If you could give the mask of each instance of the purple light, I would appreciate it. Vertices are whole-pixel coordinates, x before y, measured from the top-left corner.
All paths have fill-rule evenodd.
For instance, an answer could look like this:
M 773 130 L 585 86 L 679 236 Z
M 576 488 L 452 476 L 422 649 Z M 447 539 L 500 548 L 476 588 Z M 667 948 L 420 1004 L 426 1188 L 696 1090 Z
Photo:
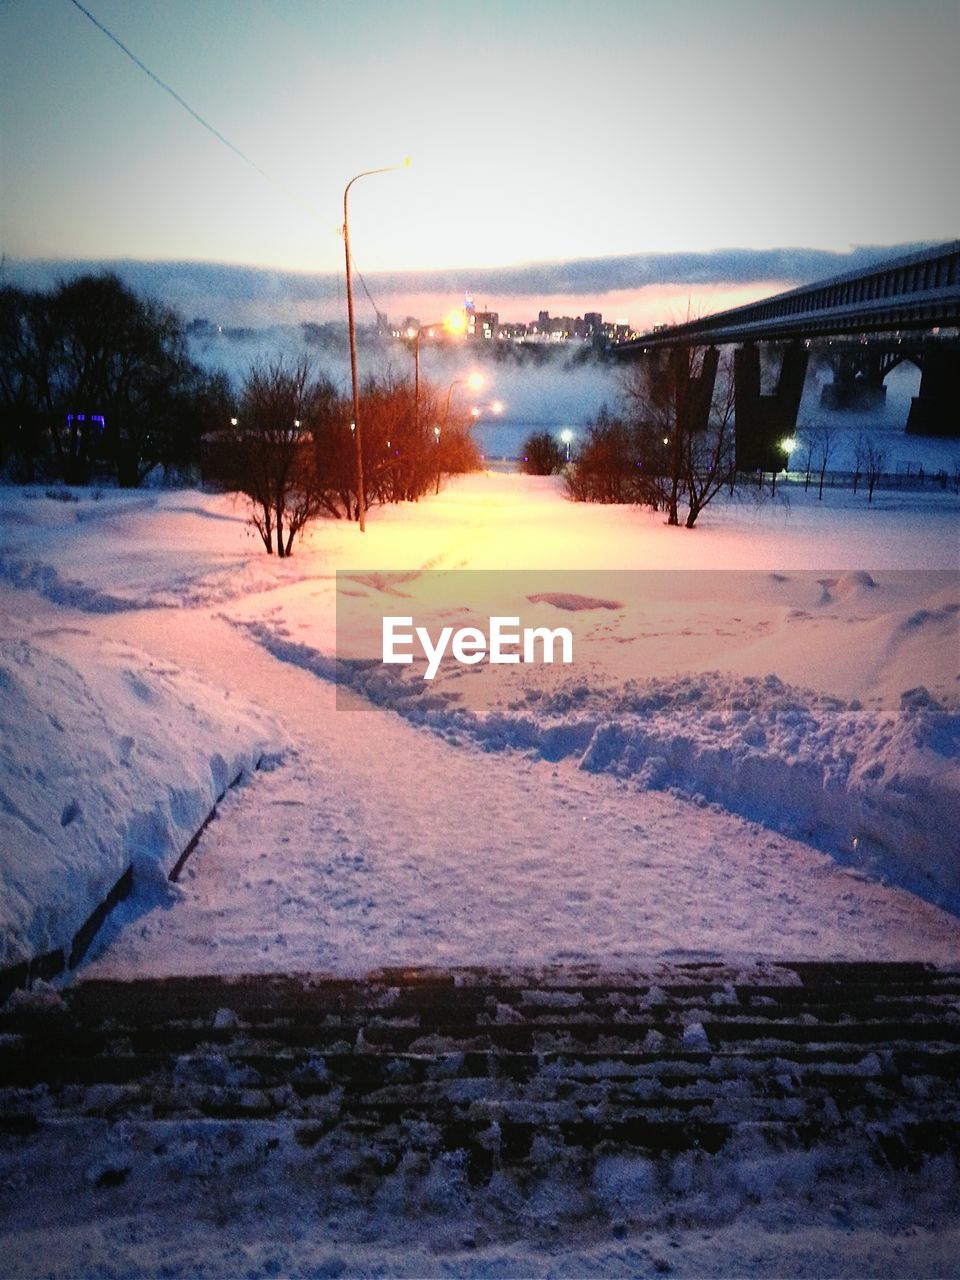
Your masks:
M 82 423 L 87 421 L 87 415 L 82 413 L 67 413 L 66 417 L 68 428 L 71 430 L 74 422 Z M 93 414 L 88 416 L 91 422 L 99 424 L 99 431 L 105 430 L 105 419 L 103 414 Z

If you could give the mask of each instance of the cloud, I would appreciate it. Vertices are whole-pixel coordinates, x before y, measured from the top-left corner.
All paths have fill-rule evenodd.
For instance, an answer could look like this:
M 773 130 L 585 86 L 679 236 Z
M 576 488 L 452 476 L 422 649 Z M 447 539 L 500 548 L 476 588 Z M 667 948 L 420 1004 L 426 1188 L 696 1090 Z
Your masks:
M 552 297 L 576 295 L 595 299 L 599 308 L 607 294 L 660 286 L 729 286 L 767 280 L 800 285 L 848 271 L 922 247 L 914 244 L 889 247 L 859 246 L 843 253 L 811 248 L 727 249 L 696 253 L 644 254 L 550 262 L 534 262 L 494 268 L 454 268 L 424 272 L 370 273 L 365 283 L 383 308 L 393 296 L 406 300 L 418 294 L 460 296 L 466 288 L 497 304 L 515 297 L 539 297 L 548 308 Z M 7 262 L 0 280 L 34 288 L 48 288 L 60 279 L 89 271 L 115 270 L 132 288 L 177 306 L 187 317 L 218 315 L 231 323 L 258 313 L 264 317 L 301 304 L 324 307 L 343 300 L 343 279 L 335 275 L 290 272 L 252 266 L 200 262 L 102 261 L 55 261 L 25 260 Z
M 499 268 L 462 269 L 421 273 L 378 274 L 370 279 L 381 294 L 456 291 L 467 278 L 473 290 L 495 296 L 578 294 L 592 293 L 601 298 L 605 293 L 662 285 L 742 284 L 760 280 L 777 280 L 800 284 L 866 266 L 921 246 L 910 245 L 895 247 L 857 247 L 845 253 L 803 248 L 787 248 L 767 250 L 727 249 L 701 253 L 652 254 L 529 263 Z

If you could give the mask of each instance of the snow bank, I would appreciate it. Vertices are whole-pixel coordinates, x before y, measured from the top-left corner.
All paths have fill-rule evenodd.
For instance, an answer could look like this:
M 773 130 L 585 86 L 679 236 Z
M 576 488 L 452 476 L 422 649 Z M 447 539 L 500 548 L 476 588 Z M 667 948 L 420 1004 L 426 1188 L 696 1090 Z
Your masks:
M 584 772 L 613 774 L 640 789 L 676 790 L 702 804 L 715 803 L 788 836 L 811 842 L 880 879 L 888 879 L 951 911 L 960 912 L 960 710 L 947 708 L 921 687 L 904 692 L 896 709 L 864 708 L 860 703 L 786 685 L 775 675 L 738 677 L 713 671 L 602 687 L 573 677 L 551 691 L 533 687 L 506 706 L 482 712 L 460 705 L 454 694 L 425 690 L 422 680 L 399 677 L 383 666 L 340 664 L 340 679 L 378 705 L 387 706 L 453 742 L 474 741 L 489 750 L 517 749 L 553 761 L 575 756 Z M 289 661 L 304 663 L 299 647 L 273 637 L 270 650 Z M 321 675 L 329 673 L 325 664 L 310 660 L 308 667 Z
M 163 881 L 226 787 L 244 770 L 251 769 L 277 740 L 276 728 L 235 699 L 214 693 L 170 664 L 159 665 L 126 645 L 100 640 L 78 627 L 64 627 L 0 639 L 0 880 L 5 888 L 0 907 L 0 970 L 61 950 L 68 954 L 74 937 L 130 867 L 135 882 Z

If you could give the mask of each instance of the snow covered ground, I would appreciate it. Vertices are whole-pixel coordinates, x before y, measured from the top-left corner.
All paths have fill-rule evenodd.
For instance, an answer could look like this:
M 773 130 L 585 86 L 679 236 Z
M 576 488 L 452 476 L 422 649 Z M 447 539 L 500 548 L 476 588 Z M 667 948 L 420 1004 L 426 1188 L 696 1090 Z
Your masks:
M 110 973 L 300 968 L 358 973 L 382 963 L 644 959 L 665 953 L 951 959 L 960 953 L 958 853 L 958 503 L 955 495 L 881 496 L 872 508 L 843 493 L 824 506 L 793 490 L 787 502 L 717 506 L 695 531 L 669 530 L 655 513 L 566 503 L 556 481 L 485 473 L 460 480 L 421 505 L 374 512 L 367 535 L 336 521 L 317 525 L 289 562 L 261 555 L 236 499 L 190 492 L 83 495 L 71 503 L 16 489 L 3 490 L 0 572 L 4 602 L 3 804 L 7 957 L 42 952 L 90 912 L 129 859 L 137 868 L 137 892 L 115 915 L 93 971 Z M 492 612 L 533 609 L 532 622 L 574 620 L 578 658 L 572 667 L 444 667 L 428 692 L 418 671 L 357 673 L 362 712 L 334 685 L 338 578 L 341 610 L 359 600 L 375 621 L 393 598 L 387 571 L 405 571 L 406 609 L 429 621 L 446 607 L 428 596 L 439 570 L 487 570 L 453 580 L 484 583 Z M 285 761 L 228 796 L 176 888 L 143 873 L 150 859 L 167 871 L 225 782 L 271 752 Z
M 960 663 L 960 501 L 951 493 L 811 496 L 789 487 L 773 502 L 721 503 L 692 531 L 668 529 L 653 512 L 568 504 L 557 481 L 487 473 L 460 479 L 418 505 L 372 512 L 366 536 L 344 523 L 318 523 L 287 563 L 264 557 L 237 500 L 194 492 L 76 493 L 70 501 L 12 488 L 0 490 L 0 810 L 4 964 L 66 944 L 128 863 L 134 866 L 134 892 L 112 913 L 76 977 L 315 970 L 358 975 L 385 964 L 643 964 L 709 957 L 960 960 Z M 578 661 L 571 669 L 444 669 L 426 696 L 417 670 L 384 680 L 353 666 L 346 689 L 337 686 L 336 606 L 362 598 L 376 612 L 402 572 L 412 599 L 438 570 L 497 571 L 504 614 L 519 600 L 556 624 L 575 619 Z M 771 1213 L 755 1274 L 790 1273 L 803 1244 L 786 1217 Z M 717 1272 L 746 1245 L 742 1235 L 717 1245 L 685 1240 L 687 1273 Z M 343 1270 L 427 1271 L 421 1255 L 364 1256 L 359 1228 Z M 638 1255 L 585 1248 L 568 1267 L 620 1274 L 640 1266 Z M 224 786 L 243 770 L 173 885 L 165 874 Z M 862 1237 L 844 1265 L 850 1275 L 900 1256 L 891 1242 Z M 507 1252 L 488 1259 L 491 1272 L 557 1269 L 556 1261 Z M 51 1265 L 65 1275 L 85 1247 L 98 1259 L 108 1244 L 82 1232 Z M 255 1275 L 271 1267 L 269 1254 L 254 1248 L 248 1263 Z M 20 1231 L 17 1256 L 29 1256 L 31 1233 Z M 820 1236 L 805 1257 L 828 1257 Z

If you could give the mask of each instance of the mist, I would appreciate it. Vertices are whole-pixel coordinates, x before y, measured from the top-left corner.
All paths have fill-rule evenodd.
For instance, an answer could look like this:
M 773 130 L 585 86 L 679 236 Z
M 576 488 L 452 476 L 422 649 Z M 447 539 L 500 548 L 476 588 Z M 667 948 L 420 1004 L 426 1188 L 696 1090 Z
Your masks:
M 463 341 L 421 346 L 420 375 L 444 396 L 448 391 L 460 407 L 476 407 L 480 411 L 474 431 L 484 453 L 494 457 L 517 457 L 525 434 L 535 430 L 583 429 L 594 420 L 603 404 L 613 409 L 619 394 L 620 365 L 600 358 L 586 343 L 519 346 L 504 341 L 486 345 Z M 345 395 L 350 390 L 350 366 L 346 327 L 339 325 L 274 326 L 261 329 L 193 324 L 188 331 L 191 354 L 204 368 L 226 372 L 238 391 L 251 365 L 260 360 L 309 358 L 315 373 L 328 376 Z M 358 376 L 391 374 L 413 381 L 415 360 L 409 343 L 362 329 L 358 336 Z M 465 386 L 468 375 L 479 372 L 484 384 L 476 392 Z
M 541 307 L 558 316 L 600 310 L 606 319 L 628 318 L 636 327 L 724 309 L 788 286 L 859 267 L 889 255 L 891 250 L 860 248 L 844 254 L 805 249 L 648 255 L 509 267 L 495 270 L 380 274 L 366 279 L 369 297 L 357 286 L 360 377 L 391 372 L 413 380 L 413 358 L 408 344 L 379 335 L 371 322 L 375 308 L 397 320 L 412 314 L 428 324 L 462 301 L 464 284 L 474 293 L 479 308 L 499 310 L 501 320 L 533 320 Z M 0 283 L 45 290 L 85 272 L 112 270 L 139 293 L 175 307 L 187 323 L 191 355 L 207 369 L 227 372 L 237 391 L 254 361 L 282 356 L 293 362 L 304 354 L 346 394 L 350 377 L 343 285 L 337 277 L 211 263 L 5 261 Z M 596 358 L 589 346 L 575 342 L 518 348 L 510 342 L 433 345 L 423 342 L 420 371 L 444 396 L 450 385 L 478 369 L 486 381 L 478 394 L 456 386 L 451 395 L 481 409 L 474 433 L 487 458 L 517 458 L 530 431 L 573 429 L 575 442 L 604 406 L 616 413 L 621 397 L 622 365 Z M 911 364 L 900 365 L 888 377 L 886 403 L 870 413 L 828 412 L 820 406 L 821 388 L 832 376 L 811 359 L 797 426 L 798 433 L 824 423 L 836 436 L 835 467 L 850 467 L 860 433 L 880 439 L 890 468 L 954 471 L 960 450 L 957 442 L 905 436 L 910 399 L 918 393 L 919 371 Z M 495 400 L 504 406 L 499 417 L 489 408 Z

